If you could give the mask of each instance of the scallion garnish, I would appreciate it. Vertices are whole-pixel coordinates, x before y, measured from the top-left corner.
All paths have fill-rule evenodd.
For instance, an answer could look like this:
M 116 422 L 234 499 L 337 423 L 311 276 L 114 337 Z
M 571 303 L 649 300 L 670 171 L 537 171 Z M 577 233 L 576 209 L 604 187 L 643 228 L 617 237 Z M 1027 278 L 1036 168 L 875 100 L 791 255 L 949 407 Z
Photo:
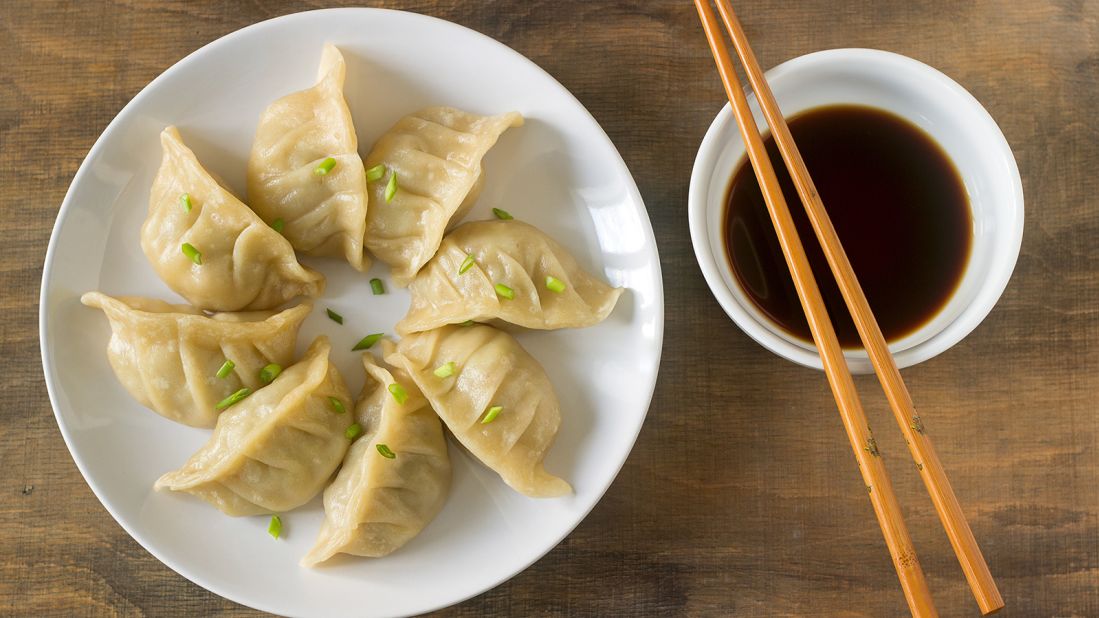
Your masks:
M 386 169 L 385 164 L 378 164 L 366 170 L 366 178 L 367 182 L 374 182 L 380 179 L 385 175 Z
M 407 401 L 408 395 L 406 390 L 398 383 L 393 383 L 388 386 L 388 390 L 397 402 L 402 405 Z
M 396 455 L 387 445 L 383 444 L 377 444 L 376 447 L 379 453 L 384 457 L 388 459 L 395 459 Z
M 363 433 L 361 425 L 357 423 L 354 423 L 346 429 L 344 434 L 346 438 L 350 440 L 354 440 Z
M 190 195 L 187 193 L 183 193 L 180 197 L 180 201 L 181 205 L 186 212 L 191 212 L 193 205 Z
M 272 515 L 269 525 L 268 530 L 269 535 L 276 539 L 280 537 L 282 526 L 280 515 Z
M 496 208 L 492 208 L 492 212 L 498 219 L 503 220 L 511 220 L 515 218 L 508 212 L 502 209 Z
M 222 379 L 226 378 L 232 372 L 235 367 L 235 363 L 227 358 L 216 373 L 216 377 Z
M 545 282 L 546 288 L 553 292 L 557 293 L 561 293 L 567 288 L 564 282 L 552 276 L 547 276 Z
M 503 406 L 492 406 L 487 410 L 485 415 L 480 424 L 487 424 L 492 422 L 503 410 Z
M 433 371 L 434 375 L 440 378 L 444 378 L 452 376 L 455 372 L 456 368 L 456 363 L 452 361 L 442 364 Z
M 343 316 L 331 309 L 332 308 L 327 308 L 326 311 L 328 317 L 337 323 L 342 325 L 344 322 Z
M 464 327 L 468 327 L 473 326 L 475 322 L 471 319 L 470 320 L 466 320 L 466 321 L 459 324 L 459 326 Z
M 385 189 L 385 199 L 386 203 L 391 202 L 398 189 L 398 175 L 396 171 L 393 171 Z
M 202 265 L 202 254 L 194 246 L 189 243 L 183 243 L 181 247 L 182 253 L 196 265 Z
M 515 295 L 513 290 L 509 287 L 501 283 L 496 283 L 494 288 L 498 296 L 502 298 L 510 300 L 514 299 Z
M 239 402 L 251 394 L 251 389 L 244 387 L 235 392 L 219 402 L 214 406 L 218 410 L 223 410 Z
M 341 414 L 346 412 L 346 409 L 342 401 L 335 397 L 328 397 L 328 401 L 334 412 Z
M 263 383 L 268 384 L 272 383 L 282 371 L 282 367 L 275 363 L 270 363 L 262 368 L 259 372 L 259 378 Z
M 476 262 L 475 258 L 472 254 L 468 254 L 460 266 L 458 272 L 460 274 L 464 274 L 473 267 Z
M 270 226 L 277 232 L 281 234 L 285 227 L 285 220 L 282 218 L 277 218 Z
M 374 278 L 370 280 L 371 291 L 373 295 L 385 295 L 385 288 L 383 283 L 379 278 Z
M 384 335 L 384 333 L 375 333 L 366 336 L 357 343 L 352 349 L 352 351 L 357 351 L 369 349 L 373 347 Z
M 332 157 L 326 157 L 314 170 L 314 174 L 321 176 L 328 174 L 336 165 L 336 160 Z

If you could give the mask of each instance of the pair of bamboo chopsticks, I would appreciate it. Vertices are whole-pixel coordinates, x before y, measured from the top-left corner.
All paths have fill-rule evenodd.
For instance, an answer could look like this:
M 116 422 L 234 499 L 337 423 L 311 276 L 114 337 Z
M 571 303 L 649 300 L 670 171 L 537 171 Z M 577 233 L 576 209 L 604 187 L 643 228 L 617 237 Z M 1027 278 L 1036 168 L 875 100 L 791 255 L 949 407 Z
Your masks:
M 721 28 L 707 0 L 694 0 L 782 249 L 841 416 L 910 609 L 914 616 L 938 616 L 875 440 L 869 428 L 850 373 L 757 126 L 723 39 Z M 900 428 L 983 615 L 1002 609 L 1003 601 L 900 374 L 768 84 L 728 0 L 715 0 L 725 25 L 825 255 Z

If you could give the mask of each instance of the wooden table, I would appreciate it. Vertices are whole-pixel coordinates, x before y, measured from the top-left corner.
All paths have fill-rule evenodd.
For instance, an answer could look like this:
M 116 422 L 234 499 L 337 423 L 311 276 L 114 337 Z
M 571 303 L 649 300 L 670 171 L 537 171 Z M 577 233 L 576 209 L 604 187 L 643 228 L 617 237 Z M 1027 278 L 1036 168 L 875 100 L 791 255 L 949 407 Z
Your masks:
M 378 3 L 438 16 L 477 29 L 514 47 L 554 75 L 590 109 L 621 151 L 644 195 L 658 240 L 666 286 L 666 339 L 659 383 L 646 426 L 617 481 L 587 519 L 559 547 L 514 580 L 442 614 L 453 615 L 903 615 L 905 605 L 822 374 L 779 360 L 740 333 L 712 299 L 692 255 L 685 213 L 689 172 L 698 143 L 724 98 L 690 1 L 530 0 L 496 3 L 410 0 Z M 737 8 L 765 68 L 804 53 L 832 47 L 872 47 L 900 52 L 938 67 L 970 90 L 998 121 L 1016 153 L 1027 199 L 1027 229 L 1015 275 L 995 311 L 952 351 L 904 372 L 1003 593 L 1009 616 L 1095 616 L 1099 614 L 1099 208 L 1099 123 L 1099 1 L 740 0 Z M 110 119 L 149 81 L 187 53 L 230 31 L 270 17 L 315 7 L 295 2 L 19 2 L 0 5 L 0 236 L 5 242 L 0 257 L 0 383 L 5 399 L 0 418 L 0 615 L 253 615 L 181 578 L 138 546 L 96 501 L 66 451 L 47 401 L 38 352 L 37 297 L 44 252 L 59 204 L 81 160 Z M 976 606 L 872 376 L 859 383 L 938 606 L 944 616 L 977 615 Z

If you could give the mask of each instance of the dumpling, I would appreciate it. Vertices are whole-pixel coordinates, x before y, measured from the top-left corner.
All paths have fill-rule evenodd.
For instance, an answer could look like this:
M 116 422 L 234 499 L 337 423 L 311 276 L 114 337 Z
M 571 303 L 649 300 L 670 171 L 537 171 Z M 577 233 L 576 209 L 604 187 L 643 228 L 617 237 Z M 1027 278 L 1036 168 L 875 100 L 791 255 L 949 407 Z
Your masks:
M 271 225 L 281 219 L 282 233 L 296 250 L 308 255 L 344 257 L 356 270 L 365 271 L 371 266 L 363 246 L 367 207 L 366 181 L 363 164 L 357 152 L 357 139 L 350 112 L 343 95 L 346 66 L 342 55 L 334 45 L 326 44 L 323 50 L 316 85 L 274 101 L 261 115 L 247 168 L 248 199 L 254 211 Z
M 367 213 L 366 245 L 377 258 L 391 266 L 394 283 L 404 287 L 434 254 L 451 220 L 458 220 L 469 210 L 476 198 L 482 174 L 481 160 L 507 128 L 522 126 L 522 116 L 516 112 L 484 117 L 445 107 L 434 107 L 406 116 L 378 140 L 364 163 L 368 170 L 384 164 L 385 174 L 369 184 L 370 208 Z M 390 201 L 386 199 L 387 189 L 391 184 L 397 188 Z
M 227 408 L 220 416 L 211 438 L 179 470 L 165 474 L 154 484 L 157 490 L 166 489 L 190 493 L 210 503 L 228 515 L 239 516 L 288 511 L 305 503 L 318 493 L 339 465 L 349 445 L 346 431 L 352 423 L 351 398 L 338 371 L 329 361 L 330 344 L 322 335 L 316 339 L 300 362 L 282 371 L 273 382 Z
M 324 276 L 299 264 L 290 243 L 223 187 L 200 165 L 194 154 L 182 141 L 176 128 L 169 126 L 160 134 L 164 158 L 151 188 L 149 211 L 141 231 L 141 245 L 154 270 L 168 286 L 198 308 L 214 311 L 262 310 L 275 308 L 298 295 L 317 297 L 324 290 Z
M 385 369 L 368 353 L 362 359 L 368 378 L 356 406 L 356 418 L 363 432 L 351 446 L 335 479 L 324 492 L 325 520 L 315 545 L 302 561 L 303 566 L 313 566 L 339 553 L 373 557 L 385 556 L 402 546 L 418 534 L 441 511 L 450 487 L 451 467 L 441 423 L 419 390 L 403 371 Z M 388 389 L 393 383 L 401 386 L 408 397 L 402 405 Z M 391 342 L 383 340 L 383 345 L 393 346 Z
M 218 418 L 217 404 L 242 388 L 257 389 L 264 385 L 259 376 L 261 369 L 272 363 L 284 366 L 292 363 L 298 329 L 313 307 L 305 304 L 280 312 L 225 313 L 208 316 L 187 305 L 172 305 L 159 300 L 133 297 L 113 298 L 97 291 L 82 295 L 83 304 L 103 310 L 111 324 L 112 334 L 108 347 L 108 359 L 118 379 L 136 400 L 166 418 L 195 427 L 213 427 Z M 227 360 L 234 364 L 221 378 L 218 374 Z
M 406 370 L 451 432 L 470 453 L 501 476 L 506 483 L 520 493 L 533 497 L 553 497 L 571 493 L 571 486 L 567 482 L 545 471 L 543 461 L 554 441 L 560 425 L 559 403 L 549 380 L 541 366 L 510 335 L 489 326 L 475 325 L 469 327 L 449 326 L 405 337 L 398 343 L 397 352 L 386 355 L 386 362 Z M 434 372 L 444 366 L 454 373 L 441 378 Z
M 448 324 L 496 319 L 533 329 L 577 328 L 591 326 L 605 319 L 613 309 L 623 289 L 613 288 L 581 269 L 571 255 L 555 241 L 531 225 L 516 220 L 471 222 L 461 225 L 444 238 L 437 254 L 419 273 L 409 286 L 411 301 L 409 312 L 396 326 L 397 333 L 403 334 L 427 330 Z M 512 297 L 506 298 L 497 291 L 497 285 L 506 286 L 500 290 Z

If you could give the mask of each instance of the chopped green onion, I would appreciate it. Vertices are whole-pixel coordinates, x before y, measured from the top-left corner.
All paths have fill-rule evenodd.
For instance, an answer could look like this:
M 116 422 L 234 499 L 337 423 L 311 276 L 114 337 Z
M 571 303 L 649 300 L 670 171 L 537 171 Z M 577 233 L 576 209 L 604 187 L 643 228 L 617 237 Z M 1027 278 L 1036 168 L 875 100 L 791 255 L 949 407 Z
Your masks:
M 385 189 L 385 199 L 386 203 L 390 203 L 398 190 L 398 175 L 396 171 L 393 171 Z
M 336 165 L 336 160 L 332 157 L 326 157 L 314 170 L 314 174 L 321 176 L 328 174 Z
M 270 226 L 277 232 L 281 234 L 285 227 L 285 220 L 282 218 L 277 218 Z
M 515 295 L 513 290 L 509 287 L 501 283 L 496 283 L 494 287 L 497 294 L 499 297 L 510 300 L 514 299 Z
M 219 369 L 216 373 L 216 377 L 222 379 L 226 378 L 233 370 L 235 368 L 235 364 L 232 360 L 226 359 Z
M 456 363 L 452 361 L 442 364 L 433 371 L 434 375 L 440 378 L 444 378 L 452 376 L 455 372 L 456 368 Z
M 388 459 L 395 459 L 396 455 L 387 445 L 383 444 L 377 444 L 376 447 L 379 453 L 384 457 Z
M 498 219 L 503 220 L 511 220 L 515 218 L 508 212 L 502 209 L 496 208 L 492 208 L 492 212 Z
M 328 401 L 334 412 L 338 414 L 342 414 L 346 412 L 346 409 L 342 401 L 335 397 L 328 397 Z
M 263 383 L 268 384 L 272 383 L 280 374 L 282 370 L 281 366 L 275 363 L 271 363 L 263 367 L 259 372 L 259 378 Z
M 376 278 L 370 279 L 370 284 L 373 295 L 385 295 L 385 288 L 382 280 Z
M 362 434 L 363 432 L 361 425 L 357 423 L 354 423 L 345 430 L 345 437 L 350 440 L 354 440 Z
M 467 254 L 458 271 L 459 274 L 463 274 L 467 272 L 471 268 L 475 265 L 476 261 L 472 254 Z
M 469 327 L 474 325 L 474 322 L 471 318 L 470 320 L 466 320 L 465 322 L 459 324 L 459 326 L 464 327 Z
M 280 537 L 282 526 L 280 515 L 272 515 L 269 525 L 268 530 L 269 535 L 276 539 Z
M 352 351 L 357 351 L 369 349 L 373 347 L 384 335 L 384 333 L 375 333 L 366 336 L 357 343 L 352 349 Z
M 202 265 L 202 255 L 194 246 L 189 243 L 183 243 L 181 247 L 182 253 L 193 262 L 197 265 Z
M 503 406 L 491 406 L 487 411 L 484 417 L 481 422 L 481 424 L 487 424 L 492 422 L 503 410 Z
M 344 322 L 343 316 L 331 309 L 332 308 L 327 308 L 326 311 L 328 317 L 337 323 L 342 325 Z
M 566 288 L 565 283 L 555 277 L 551 276 L 547 276 L 545 282 L 546 288 L 553 292 L 558 293 L 562 293 Z
M 373 182 L 379 180 L 385 175 L 386 167 L 384 164 L 379 164 L 366 170 L 366 178 L 367 182 Z
M 402 405 L 407 401 L 408 395 L 406 390 L 398 383 L 393 383 L 388 386 L 388 390 L 397 402 Z
M 187 193 L 183 193 L 180 197 L 180 202 L 185 212 L 191 212 L 193 205 L 190 195 Z
M 251 394 L 251 389 L 246 387 L 240 389 L 219 402 L 214 406 L 218 410 L 223 410 L 239 402 Z

